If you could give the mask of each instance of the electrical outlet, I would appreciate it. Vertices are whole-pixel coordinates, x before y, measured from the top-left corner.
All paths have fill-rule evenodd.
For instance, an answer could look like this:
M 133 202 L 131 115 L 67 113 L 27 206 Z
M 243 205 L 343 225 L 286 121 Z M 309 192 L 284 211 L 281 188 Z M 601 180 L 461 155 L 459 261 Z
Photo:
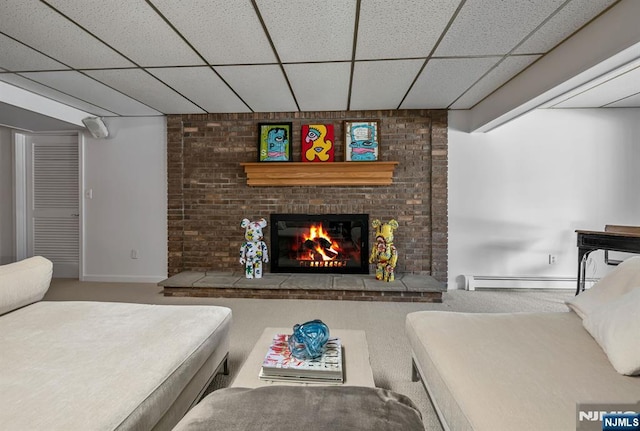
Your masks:
M 131 259 L 138 259 L 139 255 L 138 250 L 134 249 L 132 249 L 131 252 Z
M 556 264 L 557 260 L 557 256 L 553 254 L 549 254 L 548 257 L 548 264 L 551 265 L 552 265 Z

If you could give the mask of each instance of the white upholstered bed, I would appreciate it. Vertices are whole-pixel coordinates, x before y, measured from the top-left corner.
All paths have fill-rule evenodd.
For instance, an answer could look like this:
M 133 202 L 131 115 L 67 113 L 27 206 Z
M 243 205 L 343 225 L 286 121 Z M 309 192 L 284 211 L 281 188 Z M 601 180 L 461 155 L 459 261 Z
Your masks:
M 34 258 L 0 267 L 0 314 L 0 360 L 0 423 L 5 430 L 170 430 L 200 397 L 214 375 L 226 366 L 231 318 L 231 309 L 215 306 L 161 305 L 97 302 L 57 302 L 39 301 L 49 285 L 51 274 L 50 262 L 42 258 Z M 31 296 L 31 305 L 20 304 L 21 296 L 34 290 L 34 284 L 40 284 L 41 295 Z M 19 304 L 17 309 L 7 310 L 7 303 Z

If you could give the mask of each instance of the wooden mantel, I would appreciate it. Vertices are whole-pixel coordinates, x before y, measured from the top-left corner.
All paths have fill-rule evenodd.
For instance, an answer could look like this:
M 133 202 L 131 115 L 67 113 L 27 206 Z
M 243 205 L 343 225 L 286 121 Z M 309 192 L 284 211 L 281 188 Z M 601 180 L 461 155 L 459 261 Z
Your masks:
M 302 162 L 272 162 L 240 163 L 244 168 L 247 178 L 247 185 L 253 186 L 381 186 L 392 184 L 394 170 L 398 162 L 373 161 L 375 162 L 328 162 L 324 163 Z

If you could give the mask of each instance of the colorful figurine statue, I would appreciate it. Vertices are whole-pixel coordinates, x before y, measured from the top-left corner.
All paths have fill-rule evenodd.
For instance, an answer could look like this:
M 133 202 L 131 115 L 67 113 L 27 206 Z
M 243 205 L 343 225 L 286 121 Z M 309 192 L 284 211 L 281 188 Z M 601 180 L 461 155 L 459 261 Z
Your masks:
M 263 239 L 263 235 L 262 228 L 266 227 L 268 222 L 263 218 L 253 222 L 246 218 L 241 221 L 241 227 L 245 227 L 245 240 L 240 249 L 240 263 L 245 265 L 245 275 L 247 279 L 262 278 L 262 264 L 268 262 L 268 255 L 267 246 Z
M 392 219 L 387 223 L 382 223 L 377 219 L 372 220 L 372 226 L 376 229 L 376 233 L 375 237 L 376 241 L 372 248 L 369 263 L 376 263 L 376 279 L 390 282 L 395 280 L 394 271 L 398 260 L 397 250 L 393 243 L 394 238 L 393 231 L 398 228 L 398 224 L 396 220 Z

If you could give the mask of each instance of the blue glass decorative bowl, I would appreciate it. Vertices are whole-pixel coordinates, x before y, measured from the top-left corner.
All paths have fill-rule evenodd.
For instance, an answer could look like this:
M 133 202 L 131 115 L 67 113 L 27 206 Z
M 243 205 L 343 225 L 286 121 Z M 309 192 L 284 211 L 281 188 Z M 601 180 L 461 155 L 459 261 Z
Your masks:
M 314 359 L 322 356 L 324 352 L 326 344 L 329 338 L 329 330 L 328 326 L 318 319 L 299 324 L 294 325 L 293 330 L 293 334 L 289 337 L 288 344 L 291 354 L 296 358 L 302 360 Z

